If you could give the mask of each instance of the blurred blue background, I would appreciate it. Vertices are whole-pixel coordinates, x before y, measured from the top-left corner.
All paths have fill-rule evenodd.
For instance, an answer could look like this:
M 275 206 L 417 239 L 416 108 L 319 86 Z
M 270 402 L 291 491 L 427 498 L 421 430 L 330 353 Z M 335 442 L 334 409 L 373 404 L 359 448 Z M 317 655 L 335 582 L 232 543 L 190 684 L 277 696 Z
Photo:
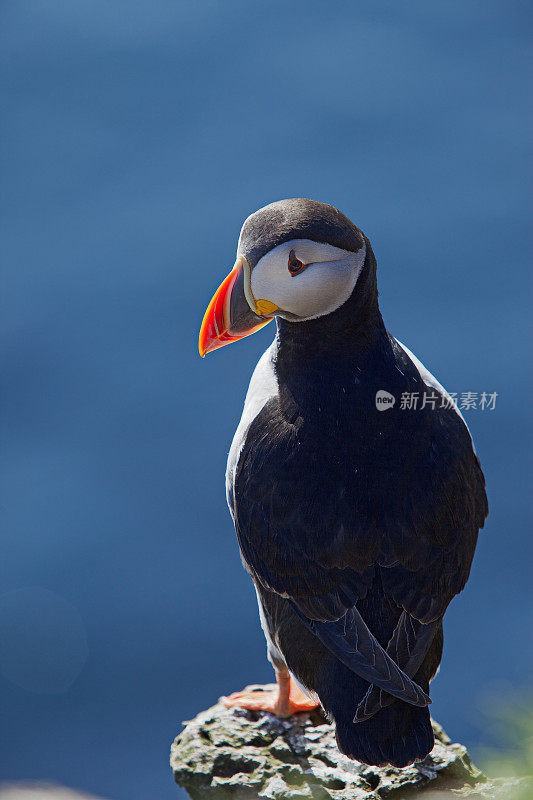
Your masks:
M 261 206 L 283 197 L 308 196 L 337 205 L 371 237 L 378 260 L 382 310 L 388 327 L 453 391 L 499 392 L 495 410 L 465 412 L 487 476 L 492 512 L 480 541 L 470 584 L 447 613 L 444 667 L 433 685 L 434 713 L 453 737 L 472 747 L 485 742 L 484 698 L 526 685 L 533 667 L 531 562 L 533 557 L 529 510 L 531 385 L 527 378 L 530 256 L 526 170 L 531 128 L 526 112 L 530 5 L 516 2 L 235 2 L 19 0 L 0 9 L 2 74 L 3 365 L 3 534 L 0 601 L 1 779 L 48 778 L 120 800 L 180 798 L 168 768 L 168 748 L 182 721 L 247 682 L 271 680 L 251 582 L 242 569 L 224 494 L 224 463 L 252 368 L 273 335 L 271 327 L 202 361 L 197 352 L 198 327 L 211 294 L 233 263 L 236 241 L 243 218 Z

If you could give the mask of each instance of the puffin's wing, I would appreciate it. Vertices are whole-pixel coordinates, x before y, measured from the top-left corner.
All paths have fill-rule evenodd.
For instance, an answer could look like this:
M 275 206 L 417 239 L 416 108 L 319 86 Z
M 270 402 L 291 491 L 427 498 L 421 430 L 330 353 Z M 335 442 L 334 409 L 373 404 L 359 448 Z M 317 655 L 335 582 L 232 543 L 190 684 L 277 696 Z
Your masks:
M 483 527 L 488 511 L 484 479 L 470 435 L 464 419 L 445 390 L 405 345 L 392 339 L 395 347 L 398 367 L 403 372 L 408 372 L 410 367 L 415 367 L 426 390 L 433 390 L 447 411 L 436 410 L 431 419 L 436 425 L 432 448 L 442 461 L 433 465 L 431 472 L 442 487 L 441 492 L 429 492 L 430 497 L 437 497 L 445 511 L 436 517 L 432 527 L 420 538 L 414 559 L 409 553 L 409 548 L 395 547 L 396 563 L 380 566 L 380 572 L 385 590 L 404 608 L 387 647 L 387 652 L 412 679 L 425 659 L 450 599 L 464 588 L 469 575 L 479 528 Z M 377 685 L 371 685 L 357 709 L 354 721 L 365 721 L 394 700 Z M 388 538 L 387 547 L 394 547 L 394 539 Z M 423 510 L 423 504 L 419 501 L 418 508 Z
M 440 619 L 453 596 L 463 588 L 469 573 L 478 533 L 487 512 L 483 476 L 466 426 L 453 407 L 395 419 L 396 408 L 383 414 L 353 413 L 349 436 L 329 438 L 324 428 L 301 419 L 299 411 L 273 391 L 254 416 L 245 409 L 246 427 L 228 473 L 228 497 L 244 564 L 256 582 L 290 600 L 308 626 L 341 661 L 381 689 L 406 699 L 417 686 L 381 647 L 358 614 L 351 613 L 358 599 L 365 596 L 374 579 L 380 579 L 386 593 L 416 621 L 427 624 Z M 413 390 L 426 387 L 418 370 L 405 351 L 395 342 L 398 371 Z M 409 639 L 411 652 L 423 653 L 425 637 L 417 637 L 428 630 L 419 626 Z M 392 648 L 402 647 L 402 632 Z M 379 680 L 371 677 L 374 667 L 379 673 Z
M 311 620 L 305 616 L 294 602 L 290 601 L 294 610 L 309 630 L 343 663 L 352 671 L 376 687 L 380 694 L 377 702 L 381 702 L 381 692 L 385 692 L 385 697 L 393 696 L 416 706 L 427 706 L 431 701 L 429 696 L 398 666 L 399 662 L 394 660 L 381 646 L 372 634 L 355 606 L 348 611 L 340 620 L 325 622 Z
M 488 511 L 484 477 L 467 425 L 445 390 L 409 350 L 391 337 L 397 361 L 397 368 L 407 374 L 416 369 L 420 392 L 433 391 L 439 398 L 436 407 L 428 410 L 426 417 L 424 447 L 417 450 L 416 440 L 412 445 L 418 461 L 417 478 L 413 482 L 404 511 L 395 508 L 392 518 L 402 522 L 390 526 L 384 536 L 379 568 L 385 591 L 406 611 L 417 620 L 426 624 L 441 618 L 452 598 L 464 588 L 469 576 L 479 531 L 483 527 Z
M 387 647 L 387 652 L 404 672 L 413 679 L 425 658 L 441 622 L 440 620 L 425 624 L 414 619 L 407 612 L 403 611 Z M 372 683 L 357 708 L 353 722 L 360 722 L 370 718 L 383 708 L 393 702 L 393 697 L 379 686 Z

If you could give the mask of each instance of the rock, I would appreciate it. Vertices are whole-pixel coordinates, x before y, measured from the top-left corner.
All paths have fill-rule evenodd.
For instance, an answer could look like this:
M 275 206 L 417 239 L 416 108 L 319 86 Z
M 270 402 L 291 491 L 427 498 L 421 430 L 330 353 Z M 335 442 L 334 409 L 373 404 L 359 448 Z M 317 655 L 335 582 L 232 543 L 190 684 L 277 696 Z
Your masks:
M 465 748 L 452 742 L 437 723 L 432 721 L 436 742 L 431 753 L 424 761 L 403 769 L 370 767 L 351 760 L 340 753 L 336 745 L 333 726 L 326 720 L 320 711 L 296 715 L 285 721 L 271 714 L 226 708 L 220 702 L 185 724 L 185 728 L 176 738 L 171 749 L 171 764 L 176 782 L 186 789 L 192 800 L 306 800 L 367 800 L 397 796 L 408 797 L 411 792 L 421 798 L 429 794 L 421 789 L 430 786 L 432 799 L 458 796 L 452 790 L 462 789 L 461 796 L 473 798 L 501 797 L 502 785 L 491 782 L 473 765 Z M 251 686 L 247 688 L 259 690 L 272 687 Z

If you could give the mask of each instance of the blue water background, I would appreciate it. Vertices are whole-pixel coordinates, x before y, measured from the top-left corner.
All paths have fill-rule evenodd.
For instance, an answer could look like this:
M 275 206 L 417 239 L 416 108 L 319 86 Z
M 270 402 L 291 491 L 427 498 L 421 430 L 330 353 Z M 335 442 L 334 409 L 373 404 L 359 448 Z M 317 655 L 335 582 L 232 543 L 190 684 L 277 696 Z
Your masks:
M 240 224 L 256 208 L 282 197 L 307 196 L 334 203 L 371 237 L 378 260 L 382 311 L 389 329 L 410 347 L 452 392 L 498 392 L 495 410 L 465 412 L 487 475 L 492 513 L 479 545 L 471 581 L 447 614 L 445 654 L 441 673 L 433 685 L 434 713 L 453 738 L 475 747 L 488 737 L 483 711 L 489 698 L 528 685 L 532 666 L 531 412 L 533 388 L 528 377 L 531 253 L 527 222 L 531 212 L 528 178 L 530 5 L 519 2 L 237 2 L 19 0 L 0 9 L 2 76 L 1 214 L 2 234 L 2 553 L 0 568 L 1 779 L 49 778 L 119 800 L 177 798 L 167 763 L 169 744 L 185 720 L 225 693 L 271 677 L 251 583 L 241 567 L 224 493 L 225 460 L 253 365 L 272 337 L 271 327 L 202 361 L 196 352 L 199 323 L 212 292 L 232 265 Z

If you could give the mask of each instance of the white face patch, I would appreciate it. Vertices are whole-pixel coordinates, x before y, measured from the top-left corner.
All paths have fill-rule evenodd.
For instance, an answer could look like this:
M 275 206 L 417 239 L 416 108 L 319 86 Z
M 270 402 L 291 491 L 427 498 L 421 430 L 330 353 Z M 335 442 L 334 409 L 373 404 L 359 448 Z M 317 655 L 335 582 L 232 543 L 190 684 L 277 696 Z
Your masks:
M 252 270 L 251 287 L 255 301 L 266 300 L 278 306 L 280 317 L 285 312 L 295 315 L 300 322 L 331 313 L 341 306 L 351 295 L 363 266 L 366 254 L 365 244 L 355 253 L 327 244 L 305 239 L 295 239 L 277 246 L 260 259 Z M 288 270 L 289 254 L 293 249 L 295 257 L 308 266 L 294 276 Z

